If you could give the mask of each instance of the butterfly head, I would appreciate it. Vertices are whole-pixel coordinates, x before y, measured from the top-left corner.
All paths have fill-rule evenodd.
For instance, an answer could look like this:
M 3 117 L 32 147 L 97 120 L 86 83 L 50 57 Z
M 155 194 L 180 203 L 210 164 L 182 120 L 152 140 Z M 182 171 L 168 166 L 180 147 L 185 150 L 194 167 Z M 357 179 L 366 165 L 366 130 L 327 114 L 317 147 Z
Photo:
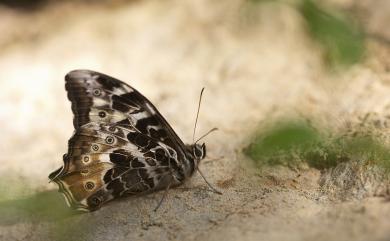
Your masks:
M 206 154 L 206 148 L 205 143 L 201 144 L 196 144 L 192 145 L 192 153 L 196 161 L 197 159 L 198 163 L 199 161 L 205 158 Z

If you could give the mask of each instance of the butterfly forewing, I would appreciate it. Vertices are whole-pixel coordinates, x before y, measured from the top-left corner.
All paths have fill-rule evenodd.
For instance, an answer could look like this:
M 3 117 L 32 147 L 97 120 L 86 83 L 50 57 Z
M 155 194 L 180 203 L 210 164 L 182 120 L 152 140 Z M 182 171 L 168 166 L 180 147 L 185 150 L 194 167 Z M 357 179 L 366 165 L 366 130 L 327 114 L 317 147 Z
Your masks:
M 71 206 L 83 210 L 95 210 L 107 201 L 121 196 L 144 193 L 179 184 L 192 174 L 194 169 L 194 160 L 186 147 L 159 112 L 145 97 L 132 87 L 118 80 L 103 74 L 87 70 L 75 70 L 65 76 L 68 97 L 72 104 L 75 132 L 69 141 L 68 153 L 64 155 L 64 166 L 51 174 L 49 178 L 57 183 Z
M 183 143 L 155 107 L 141 94 L 137 90 L 122 82 L 109 76 L 99 73 L 87 70 L 75 70 L 66 75 L 66 89 L 68 92 L 68 97 L 72 104 L 72 110 L 74 114 L 74 125 L 76 129 L 85 124 L 91 122 L 115 123 L 121 125 L 127 126 L 129 125 L 141 132 L 151 137 L 159 140 L 174 148 L 179 146 L 184 147 Z

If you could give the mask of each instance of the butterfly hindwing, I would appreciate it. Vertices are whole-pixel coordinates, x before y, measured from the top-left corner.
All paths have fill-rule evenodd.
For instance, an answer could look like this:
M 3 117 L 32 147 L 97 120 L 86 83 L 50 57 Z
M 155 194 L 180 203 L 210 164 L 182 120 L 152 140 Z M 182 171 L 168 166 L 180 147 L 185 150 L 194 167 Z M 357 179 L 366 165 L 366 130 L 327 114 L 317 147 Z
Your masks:
M 158 143 L 153 139 L 134 130 L 110 124 L 87 123 L 78 129 L 69 141 L 69 148 L 68 152 L 64 157 L 64 167 L 50 176 L 60 187 L 60 191 L 63 192 L 69 204 L 76 209 L 93 210 L 97 209 L 103 203 L 124 195 L 139 194 L 163 188 L 165 184 L 161 181 L 169 180 L 174 184 L 180 182 L 181 176 L 170 167 L 174 166 L 177 169 L 178 168 L 170 147 Z

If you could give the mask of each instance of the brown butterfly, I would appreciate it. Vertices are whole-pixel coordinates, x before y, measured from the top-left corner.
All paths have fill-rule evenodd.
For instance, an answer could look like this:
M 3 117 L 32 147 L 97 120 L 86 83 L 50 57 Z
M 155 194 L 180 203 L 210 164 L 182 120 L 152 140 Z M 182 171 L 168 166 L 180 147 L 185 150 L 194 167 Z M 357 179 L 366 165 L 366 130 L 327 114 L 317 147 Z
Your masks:
M 49 179 L 59 185 L 59 191 L 63 193 L 69 206 L 78 210 L 92 211 L 98 209 L 105 203 L 116 198 L 129 195 L 143 194 L 180 185 L 197 171 L 203 176 L 198 167 L 200 161 L 206 157 L 206 144 L 197 144 L 185 145 L 151 102 L 135 89 L 125 83 L 106 75 L 88 70 L 75 70 L 65 76 L 68 98 L 72 104 L 75 131 L 68 144 L 68 151 L 63 157 L 64 165 L 49 175 Z M 206 181 L 214 191 L 218 192 Z

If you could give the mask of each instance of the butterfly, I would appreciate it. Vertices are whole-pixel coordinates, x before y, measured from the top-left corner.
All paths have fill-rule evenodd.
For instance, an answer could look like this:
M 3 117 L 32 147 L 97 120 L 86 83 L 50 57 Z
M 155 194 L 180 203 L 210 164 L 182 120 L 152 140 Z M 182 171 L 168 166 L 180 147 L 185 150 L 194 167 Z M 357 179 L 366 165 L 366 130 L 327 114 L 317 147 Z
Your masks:
M 132 195 L 144 194 L 177 186 L 184 183 L 188 179 L 197 171 L 204 177 L 198 168 L 199 162 L 206 157 L 206 148 L 205 143 L 185 145 L 165 119 L 151 102 L 135 89 L 119 80 L 104 74 L 89 70 L 75 70 L 68 73 L 65 77 L 65 86 L 74 116 L 73 123 L 75 130 L 73 135 L 68 142 L 68 152 L 63 155 L 63 166 L 50 174 L 49 179 L 57 184 L 61 193 L 65 196 L 66 201 L 70 207 L 83 211 L 93 211 L 99 209 L 103 204 L 120 197 Z M 206 182 L 216 193 L 220 193 L 210 185 L 205 178 Z M 200 100 L 196 120 L 198 119 Z

